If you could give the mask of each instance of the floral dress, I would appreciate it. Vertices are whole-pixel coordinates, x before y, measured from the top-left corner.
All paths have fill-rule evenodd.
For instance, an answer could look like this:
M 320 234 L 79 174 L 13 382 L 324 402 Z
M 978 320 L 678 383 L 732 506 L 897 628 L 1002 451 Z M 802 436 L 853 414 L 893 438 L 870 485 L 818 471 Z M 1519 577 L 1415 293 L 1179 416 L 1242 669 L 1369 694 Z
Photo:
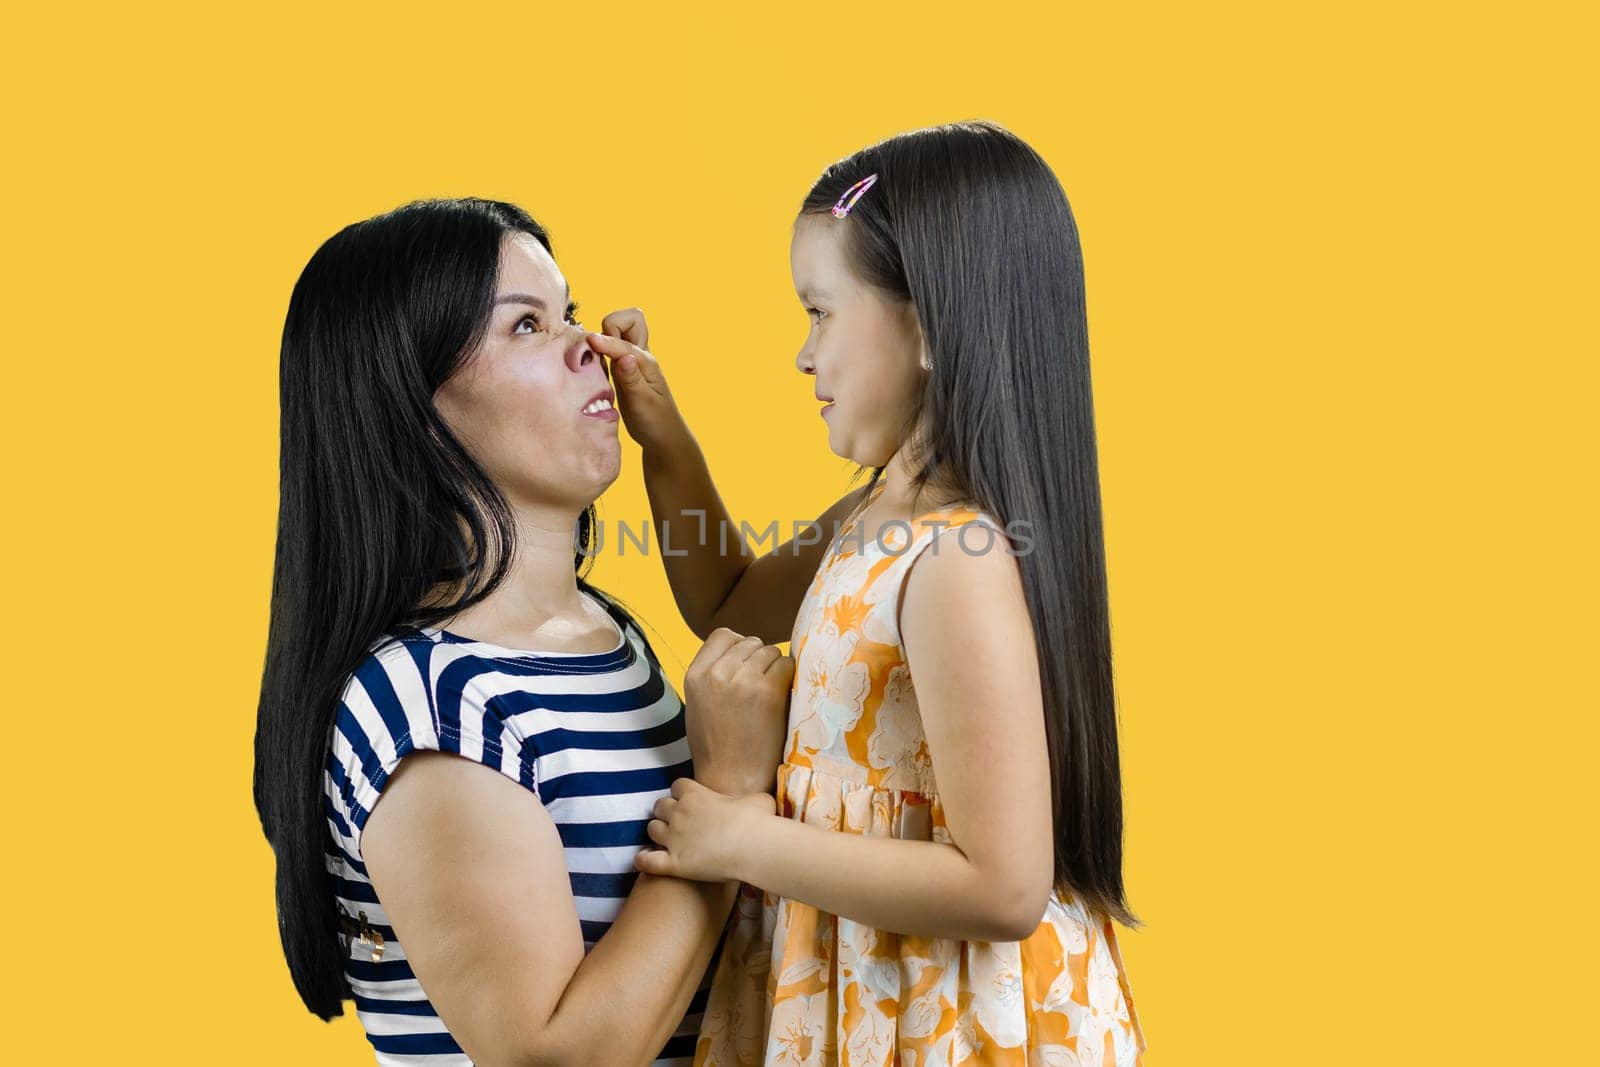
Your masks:
M 695 1065 L 822 1064 L 934 1067 L 1003 1064 L 1131 1067 L 1146 1047 L 1111 921 L 1065 893 L 1053 894 L 1038 929 L 1021 942 L 966 941 L 910 936 L 879 930 L 748 885 L 741 887 L 700 1030 Z M 948 507 L 905 523 L 887 523 L 877 539 L 862 538 L 856 517 L 839 532 L 804 600 L 791 638 L 796 667 L 785 759 L 777 773 L 779 815 L 833 832 L 950 843 L 897 619 L 899 595 L 913 560 L 937 540 L 940 551 L 984 552 L 1002 526 L 984 512 Z M 883 491 L 881 481 L 862 508 Z

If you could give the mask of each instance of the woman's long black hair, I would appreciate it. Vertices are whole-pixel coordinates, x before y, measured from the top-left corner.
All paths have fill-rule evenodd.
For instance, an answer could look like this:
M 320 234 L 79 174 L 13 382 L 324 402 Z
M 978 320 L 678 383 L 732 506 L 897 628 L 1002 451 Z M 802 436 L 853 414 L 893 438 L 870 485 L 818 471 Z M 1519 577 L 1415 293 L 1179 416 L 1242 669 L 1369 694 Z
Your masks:
M 844 218 L 847 256 L 858 277 L 892 297 L 914 304 L 933 367 L 906 434 L 920 463 L 913 482 L 955 491 L 1011 528 L 1023 522 L 1032 544 L 1016 556 L 1037 641 L 1051 770 L 1056 884 L 1128 926 L 1137 923 L 1126 902 L 1122 873 L 1122 806 L 1106 574 L 1081 251 L 1074 217 L 1059 181 L 1044 160 L 1019 137 L 990 122 L 969 122 L 910 131 L 859 151 L 824 170 L 804 200 L 800 214 L 827 215 L 843 193 L 872 173 L 879 177 Z
M 431 398 L 476 348 L 489 324 L 504 237 L 522 232 L 551 247 L 545 228 L 512 203 L 470 198 L 417 201 L 342 229 L 316 251 L 293 286 L 280 351 L 280 504 L 269 625 L 255 737 L 254 801 L 276 859 L 276 898 L 281 940 L 295 986 L 310 1011 L 327 1020 L 342 1014 L 349 989 L 343 974 L 335 900 L 323 857 L 330 843 L 322 781 L 341 689 L 358 662 L 392 629 L 437 624 L 483 599 L 507 576 L 515 546 L 515 525 L 508 501 L 439 417 Z M 624 630 L 635 621 L 621 604 L 582 580 L 593 558 L 596 515 L 591 504 L 575 529 L 574 565 L 580 587 L 598 597 Z M 441 586 L 457 590 L 450 602 L 426 603 Z

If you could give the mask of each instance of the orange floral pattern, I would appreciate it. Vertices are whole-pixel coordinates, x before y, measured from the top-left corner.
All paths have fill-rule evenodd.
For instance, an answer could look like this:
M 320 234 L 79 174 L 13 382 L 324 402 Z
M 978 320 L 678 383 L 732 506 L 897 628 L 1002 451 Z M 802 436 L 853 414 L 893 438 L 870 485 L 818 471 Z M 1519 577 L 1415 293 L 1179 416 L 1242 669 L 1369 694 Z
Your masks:
M 695 1061 L 697 1067 L 762 1064 L 927 1067 L 1015 1064 L 1060 1067 L 1130 1067 L 1139 1063 L 1145 1046 L 1112 923 L 1068 894 L 1055 893 L 1037 930 L 1021 942 L 979 942 L 917 937 L 879 930 L 746 885 L 742 887 L 704 1014 Z M 986 513 L 947 507 L 906 525 L 888 524 L 878 539 L 863 539 L 855 521 L 842 528 L 804 599 L 791 641 L 796 667 L 786 754 L 778 773 L 779 814 L 836 832 L 950 843 L 897 619 L 901 589 L 912 562 L 925 549 L 982 551 L 1002 526 Z

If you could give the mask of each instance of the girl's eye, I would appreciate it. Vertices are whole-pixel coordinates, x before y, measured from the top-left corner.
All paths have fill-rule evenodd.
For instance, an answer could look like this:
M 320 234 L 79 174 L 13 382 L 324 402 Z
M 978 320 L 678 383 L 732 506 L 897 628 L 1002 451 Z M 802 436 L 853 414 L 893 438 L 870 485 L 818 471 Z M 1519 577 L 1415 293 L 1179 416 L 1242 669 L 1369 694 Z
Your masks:
M 808 316 L 814 316 L 820 325 L 821 320 L 827 313 L 819 309 L 809 307 L 805 309 Z
M 532 323 L 535 332 L 541 328 L 537 316 L 531 313 L 518 320 L 514 329 L 514 333 L 523 333 L 522 326 L 527 323 Z

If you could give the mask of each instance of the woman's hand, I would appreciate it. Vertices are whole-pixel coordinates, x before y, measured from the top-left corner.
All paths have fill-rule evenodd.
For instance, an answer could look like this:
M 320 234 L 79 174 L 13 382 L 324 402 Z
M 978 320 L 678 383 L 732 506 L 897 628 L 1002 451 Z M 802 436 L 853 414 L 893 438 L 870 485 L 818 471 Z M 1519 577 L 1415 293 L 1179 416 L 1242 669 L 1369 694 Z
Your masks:
M 658 361 L 645 348 L 648 338 L 648 328 L 641 310 L 629 307 L 607 315 L 602 323 L 602 332 L 588 334 L 589 346 L 608 360 L 616 393 L 617 407 L 629 434 L 643 449 L 670 447 L 679 440 L 686 427 L 673 399 Z
M 734 794 L 770 792 L 774 788 L 775 770 L 782 757 L 795 664 L 775 646 L 764 644 L 758 636 L 742 636 L 721 626 L 711 633 L 686 671 L 684 683 L 687 720 L 686 729 L 697 780 L 712 789 Z
M 761 833 L 761 821 L 775 815 L 775 799 L 766 793 L 734 797 L 714 791 L 691 779 L 679 779 L 672 784 L 671 796 L 658 799 L 646 833 L 659 848 L 640 851 L 635 858 L 635 867 L 643 873 L 702 881 L 737 880 L 741 850 Z

